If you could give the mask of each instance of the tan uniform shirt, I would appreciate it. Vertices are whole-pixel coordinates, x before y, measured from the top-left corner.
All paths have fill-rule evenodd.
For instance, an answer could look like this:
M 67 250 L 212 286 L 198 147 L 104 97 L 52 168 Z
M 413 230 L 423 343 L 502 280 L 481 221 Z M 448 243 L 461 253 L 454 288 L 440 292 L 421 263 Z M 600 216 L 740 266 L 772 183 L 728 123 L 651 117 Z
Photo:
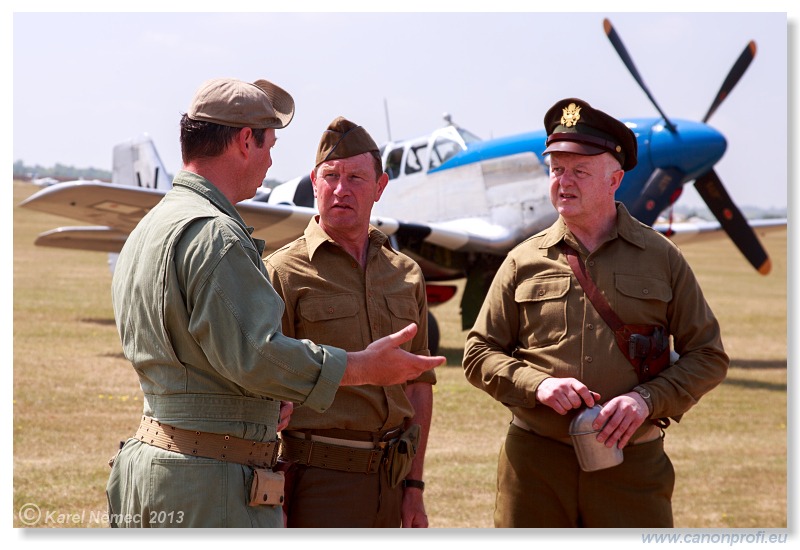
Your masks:
M 320 344 L 329 344 L 350 351 L 363 351 L 371 342 L 401 329 L 411 323 L 417 323 L 419 328 L 415 338 L 401 347 L 418 355 L 430 355 L 427 345 L 427 303 L 422 273 L 417 264 L 391 247 L 385 234 L 371 227 L 369 234 L 369 249 L 366 269 L 362 270 L 358 262 L 320 228 L 316 219 L 312 219 L 302 237 L 273 253 L 265 261 L 270 280 L 286 304 L 283 320 L 283 333 L 294 338 L 311 340 Z M 323 414 L 306 407 L 295 407 L 288 430 L 343 429 L 376 432 L 396 427 L 415 414 L 402 385 L 384 387 L 366 385 L 340 387 L 330 408 Z M 427 371 L 416 381 L 435 383 L 435 371 Z
M 725 378 L 729 360 L 723 349 L 719 327 L 690 268 L 677 247 L 662 235 L 635 220 L 619 202 L 615 233 L 592 254 L 579 245 L 560 217 L 550 228 L 528 239 L 509 253 L 494 280 L 473 329 L 468 334 L 464 362 L 465 373 L 470 382 L 503 403 L 539 434 L 560 439 L 567 437 L 569 424 L 577 410 L 562 416 L 535 401 L 536 388 L 547 377 L 574 377 L 601 395 L 601 403 L 631 390 L 639 382 L 632 366 L 618 348 L 613 333 L 588 300 L 572 272 L 560 247 L 563 240 L 578 250 L 590 275 L 623 322 L 631 324 L 658 324 L 668 328 L 681 360 L 644 385 L 652 394 L 653 418 L 680 416 Z M 639 433 L 649 428 L 646 422 Z

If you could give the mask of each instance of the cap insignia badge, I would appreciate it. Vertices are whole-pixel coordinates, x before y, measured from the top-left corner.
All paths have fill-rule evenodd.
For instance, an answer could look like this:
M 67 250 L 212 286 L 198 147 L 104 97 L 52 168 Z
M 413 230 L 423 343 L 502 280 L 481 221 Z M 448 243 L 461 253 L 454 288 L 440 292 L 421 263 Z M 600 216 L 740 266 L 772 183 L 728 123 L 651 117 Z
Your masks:
M 575 103 L 570 103 L 566 108 L 562 109 L 562 113 L 561 124 L 567 127 L 571 127 L 575 125 L 580 119 L 580 113 L 581 107 L 576 105 Z

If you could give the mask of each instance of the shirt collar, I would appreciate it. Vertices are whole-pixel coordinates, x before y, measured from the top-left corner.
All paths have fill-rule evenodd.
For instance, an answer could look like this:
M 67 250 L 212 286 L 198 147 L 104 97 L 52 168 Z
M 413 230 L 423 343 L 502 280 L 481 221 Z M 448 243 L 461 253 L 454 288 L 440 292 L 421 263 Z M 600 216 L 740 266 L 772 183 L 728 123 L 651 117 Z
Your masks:
M 330 243 L 339 248 L 342 247 L 329 236 L 319 225 L 319 215 L 315 215 L 310 221 L 304 232 L 310 260 L 313 260 L 314 255 L 319 248 L 326 242 Z M 376 228 L 370 225 L 369 230 L 370 249 L 377 248 L 383 246 L 394 252 L 387 236 L 382 232 Z
M 219 210 L 235 220 L 246 229 L 248 233 L 252 235 L 254 228 L 246 225 L 236 208 L 214 184 L 205 178 L 197 174 L 182 169 L 175 177 L 173 183 L 173 187 L 181 187 L 186 188 L 204 197 Z
M 617 213 L 615 226 L 609 240 L 620 237 L 641 249 L 645 249 L 644 225 L 630 215 L 625 206 L 621 202 L 617 201 L 616 206 Z M 549 228 L 547 229 L 540 245 L 540 248 L 545 249 L 557 245 L 563 241 L 574 241 L 574 238 L 569 230 L 563 217 L 559 216 L 558 220 Z

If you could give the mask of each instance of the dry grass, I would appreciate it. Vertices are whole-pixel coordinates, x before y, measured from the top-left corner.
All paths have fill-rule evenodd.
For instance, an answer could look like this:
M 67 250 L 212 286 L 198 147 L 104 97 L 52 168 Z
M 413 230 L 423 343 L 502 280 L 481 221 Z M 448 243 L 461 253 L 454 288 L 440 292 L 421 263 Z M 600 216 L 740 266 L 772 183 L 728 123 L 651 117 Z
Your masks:
M 104 489 L 109 470 L 106 462 L 116 450 L 119 442 L 135 430 L 143 401 L 136 376 L 121 354 L 110 303 L 110 275 L 104 254 L 37 248 L 31 245 L 37 232 L 74 222 L 17 208 L 20 201 L 36 190 L 32 185 L 14 182 L 14 453 L 13 496 L 14 526 L 25 526 L 18 513 L 26 503 L 63 516 L 32 523 L 37 527 L 103 527 L 92 515 L 105 512 Z M 734 362 L 727 381 L 703 400 L 680 425 L 670 428 L 667 445 L 679 476 L 674 501 L 676 524 L 681 527 L 787 527 L 786 233 L 781 232 L 764 240 L 774 260 L 773 274 L 765 278 L 754 274 L 726 241 L 686 247 L 688 256 L 722 325 L 725 344 Z M 510 416 L 503 407 L 465 381 L 460 365 L 465 334 L 459 328 L 457 299 L 437 309 L 448 367 L 439 368 L 435 398 L 433 426 L 426 462 L 426 504 L 432 528 L 487 527 L 492 526 L 496 457 Z

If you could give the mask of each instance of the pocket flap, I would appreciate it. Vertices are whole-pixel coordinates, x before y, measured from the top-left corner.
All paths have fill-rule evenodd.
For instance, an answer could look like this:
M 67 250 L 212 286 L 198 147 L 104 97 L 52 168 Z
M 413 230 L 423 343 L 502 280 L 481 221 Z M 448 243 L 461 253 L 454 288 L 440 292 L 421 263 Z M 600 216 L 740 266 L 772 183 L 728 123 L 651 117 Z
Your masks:
M 672 297 L 672 290 L 668 283 L 662 280 L 656 278 L 625 274 L 616 274 L 615 279 L 615 284 L 617 291 L 626 296 L 639 299 L 646 299 L 659 300 L 665 302 L 671 301 Z
M 417 303 L 411 296 L 386 295 L 385 297 L 388 309 L 396 317 L 406 319 L 413 321 L 417 319 L 418 315 Z
M 348 294 L 325 296 L 312 297 L 303 299 L 299 306 L 300 315 L 308 321 L 315 322 L 355 316 L 358 310 L 358 306 L 354 297 Z
M 521 283 L 515 290 L 515 302 L 535 302 L 556 299 L 565 296 L 569 289 L 570 285 L 570 276 L 559 276 L 557 277 L 547 277 L 530 279 Z

